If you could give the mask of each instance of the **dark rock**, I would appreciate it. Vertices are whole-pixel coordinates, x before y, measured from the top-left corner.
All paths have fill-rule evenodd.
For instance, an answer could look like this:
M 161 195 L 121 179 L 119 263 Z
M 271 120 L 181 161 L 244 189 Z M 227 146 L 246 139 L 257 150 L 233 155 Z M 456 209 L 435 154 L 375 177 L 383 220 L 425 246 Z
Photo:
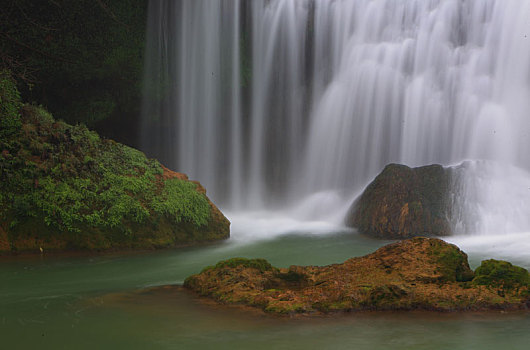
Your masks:
M 442 236 L 451 234 L 449 198 L 449 192 L 451 180 L 451 169 L 446 169 L 439 165 L 435 165 L 413 168 L 397 164 L 389 164 L 384 169 L 367 187 L 361 195 L 352 205 L 346 218 L 346 224 L 351 227 L 355 227 L 362 233 L 383 238 L 400 239 L 418 236 Z

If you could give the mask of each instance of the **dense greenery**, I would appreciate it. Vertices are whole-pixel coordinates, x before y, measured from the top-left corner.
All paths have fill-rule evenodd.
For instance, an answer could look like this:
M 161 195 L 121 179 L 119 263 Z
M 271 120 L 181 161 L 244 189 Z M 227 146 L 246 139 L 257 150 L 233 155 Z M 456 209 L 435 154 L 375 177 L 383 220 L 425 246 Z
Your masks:
M 19 112 L 21 105 L 20 95 L 10 74 L 6 71 L 0 71 L 0 116 L 3 116 L 0 120 L 0 141 L 16 133 L 21 128 L 21 122 Z
M 174 223 L 186 222 L 198 227 L 206 225 L 210 218 L 210 205 L 205 195 L 197 190 L 197 184 L 174 177 L 163 176 L 164 170 L 156 160 L 147 159 L 143 153 L 122 144 L 102 138 L 82 125 L 73 126 L 56 120 L 42 107 L 22 104 L 18 93 L 8 73 L 2 71 L 0 82 L 2 139 L 0 137 L 0 222 L 6 222 L 9 230 L 16 232 L 19 225 L 35 220 L 59 231 L 72 234 L 86 232 L 88 228 L 105 232 L 115 232 L 124 237 L 131 234 L 133 225 L 144 224 L 156 226 L 162 217 L 168 218 Z
M 3 3 L 0 13 L 0 68 L 7 68 L 14 73 L 24 99 L 44 105 L 57 117 L 71 123 L 82 122 L 109 136 L 133 143 L 140 111 L 143 57 L 147 11 L 147 0 L 8 0 Z

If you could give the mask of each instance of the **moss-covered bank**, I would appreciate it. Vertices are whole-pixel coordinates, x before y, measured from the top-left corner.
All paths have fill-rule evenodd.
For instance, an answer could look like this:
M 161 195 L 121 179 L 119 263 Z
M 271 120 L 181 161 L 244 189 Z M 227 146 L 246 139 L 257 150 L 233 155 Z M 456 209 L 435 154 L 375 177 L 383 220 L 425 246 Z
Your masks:
M 444 311 L 514 310 L 527 309 L 530 304 L 529 281 L 528 271 L 503 261 L 487 260 L 474 272 L 470 269 L 466 254 L 455 246 L 438 239 L 419 237 L 388 245 L 367 256 L 349 259 L 343 263 L 326 266 L 292 266 L 287 269 L 273 267 L 266 260 L 237 258 L 223 261 L 187 278 L 183 286 L 203 296 L 211 298 L 221 303 L 253 306 L 274 314 L 291 314 L 296 313 L 315 314 L 344 311 L 379 310 L 421 310 Z
M 43 108 L 22 103 L 13 81 L 7 72 L 0 72 L 1 119 L 0 123 L 0 252 L 38 251 L 43 250 L 157 248 L 227 238 L 229 234 L 229 222 L 206 197 L 204 188 L 198 183 L 189 181 L 185 175 L 170 171 L 155 160 L 147 159 L 143 153 L 119 143 L 102 138 L 82 125 L 73 126 L 56 120 Z

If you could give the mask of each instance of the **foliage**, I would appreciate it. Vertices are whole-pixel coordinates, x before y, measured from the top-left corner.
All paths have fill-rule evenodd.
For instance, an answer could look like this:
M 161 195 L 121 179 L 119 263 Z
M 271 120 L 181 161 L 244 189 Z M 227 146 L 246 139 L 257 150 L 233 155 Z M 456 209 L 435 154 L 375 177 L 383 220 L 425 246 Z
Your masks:
M 205 195 L 197 191 L 196 184 L 184 180 L 163 178 L 163 167 L 155 160 L 147 159 L 143 153 L 122 144 L 102 138 L 82 125 L 71 126 L 63 122 L 58 122 L 42 107 L 27 105 L 21 109 L 21 128 L 6 140 L 10 149 L 5 149 L 0 156 L 0 208 L 3 208 L 4 216 L 12 218 L 10 227 L 15 228 L 21 223 L 33 218 L 62 232 L 76 233 L 85 232 L 86 228 L 121 232 L 122 237 L 129 235 L 134 224 L 146 224 L 155 226 L 162 216 L 176 222 L 186 221 L 198 227 L 206 225 L 210 217 L 210 205 Z
M 8 71 L 2 70 L 0 73 L 0 142 L 20 129 L 21 125 L 19 110 L 21 106 L 21 102 L 20 95 L 17 89 L 14 81 L 11 77 L 11 75 Z
M 160 214 L 169 216 L 177 223 L 184 219 L 188 221 L 194 222 L 197 226 L 206 225 L 210 210 L 209 204 L 203 195 L 196 190 L 196 184 L 178 179 L 170 179 L 165 181 L 165 189 L 164 193 L 153 198 L 152 205 L 155 212 Z
M 147 1 L 129 0 L 81 0 L 77 1 L 59 0 L 6 0 L 0 12 L 0 68 L 10 69 L 17 78 L 24 100 L 35 101 L 46 106 L 57 117 L 72 123 L 83 122 L 93 127 L 103 120 L 110 120 L 120 127 L 104 128 L 99 130 L 112 130 L 106 134 L 112 136 L 134 126 L 140 112 L 141 88 L 147 6 Z

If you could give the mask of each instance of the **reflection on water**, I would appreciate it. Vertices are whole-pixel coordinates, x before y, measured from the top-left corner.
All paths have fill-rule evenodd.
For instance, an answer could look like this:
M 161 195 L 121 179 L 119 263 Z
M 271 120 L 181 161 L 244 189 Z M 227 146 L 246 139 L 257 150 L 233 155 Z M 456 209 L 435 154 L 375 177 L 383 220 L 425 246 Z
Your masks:
M 221 259 L 236 256 L 267 258 L 275 265 L 308 264 L 322 265 L 343 261 L 350 257 L 364 255 L 389 242 L 374 240 L 349 232 L 305 235 L 299 234 L 277 236 L 272 239 L 252 242 L 230 241 L 208 246 L 139 254 L 86 257 L 79 256 L 12 258 L 0 260 L 0 333 L 3 348 L 40 349 L 102 348 L 153 349 L 271 349 L 353 349 L 391 348 L 396 349 L 524 349 L 529 339 L 530 317 L 528 313 L 504 314 L 359 313 L 313 318 L 280 318 L 255 312 L 208 304 L 177 287 L 162 289 L 150 287 L 183 282 L 184 278 Z M 482 254 L 478 248 L 469 252 L 471 260 L 476 261 L 489 256 L 489 252 Z M 461 239 L 464 247 L 475 247 L 473 241 Z M 529 267 L 530 259 L 526 258 L 523 266 Z

